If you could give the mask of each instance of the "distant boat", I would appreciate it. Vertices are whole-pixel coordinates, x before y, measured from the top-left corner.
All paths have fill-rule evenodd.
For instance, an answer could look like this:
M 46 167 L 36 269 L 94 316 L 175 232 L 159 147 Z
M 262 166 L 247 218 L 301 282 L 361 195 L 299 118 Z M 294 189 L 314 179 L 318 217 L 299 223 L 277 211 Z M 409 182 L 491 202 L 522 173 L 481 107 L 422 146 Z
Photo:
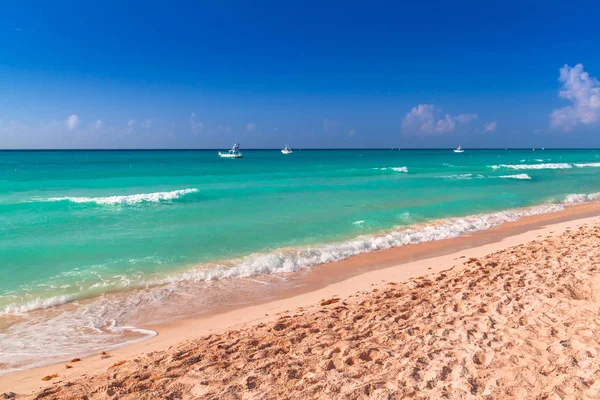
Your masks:
M 458 148 L 453 150 L 456 153 L 463 153 L 464 151 L 459 144 Z
M 292 150 L 289 147 L 289 145 L 286 145 L 281 151 L 282 153 L 286 155 L 288 154 L 292 154 Z
M 241 152 L 239 152 L 240 145 L 236 143 L 235 143 L 231 149 L 227 152 L 226 153 L 218 152 L 218 156 L 222 158 L 242 158 L 243 156 Z

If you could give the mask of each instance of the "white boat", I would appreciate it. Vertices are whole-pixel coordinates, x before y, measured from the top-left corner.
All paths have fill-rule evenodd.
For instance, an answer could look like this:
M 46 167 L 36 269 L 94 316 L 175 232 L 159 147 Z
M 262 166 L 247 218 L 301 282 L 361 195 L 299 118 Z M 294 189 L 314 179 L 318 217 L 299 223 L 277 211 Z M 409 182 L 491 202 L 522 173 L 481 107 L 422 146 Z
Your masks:
M 242 158 L 243 156 L 241 152 L 239 152 L 240 145 L 236 143 L 229 151 L 224 153 L 222 152 L 218 152 L 218 156 L 222 158 Z
M 282 153 L 287 155 L 288 154 L 292 154 L 292 150 L 289 147 L 289 145 L 286 145 L 281 151 Z
M 459 144 L 458 148 L 453 150 L 456 153 L 463 153 L 464 151 Z

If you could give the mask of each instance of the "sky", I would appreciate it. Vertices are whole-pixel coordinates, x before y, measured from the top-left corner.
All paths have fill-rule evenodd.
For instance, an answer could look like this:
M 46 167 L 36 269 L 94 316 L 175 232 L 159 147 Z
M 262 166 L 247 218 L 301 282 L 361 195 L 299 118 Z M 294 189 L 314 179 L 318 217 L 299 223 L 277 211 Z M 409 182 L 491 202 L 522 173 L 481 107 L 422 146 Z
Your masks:
M 227 148 L 237 140 L 245 148 L 277 148 L 289 143 L 292 148 L 369 148 L 528 147 L 600 147 L 600 31 L 597 24 L 600 2 L 588 1 L 568 3 L 551 0 L 459 1 L 227 1 L 55 1 L 4 0 L 0 6 L 0 148 Z

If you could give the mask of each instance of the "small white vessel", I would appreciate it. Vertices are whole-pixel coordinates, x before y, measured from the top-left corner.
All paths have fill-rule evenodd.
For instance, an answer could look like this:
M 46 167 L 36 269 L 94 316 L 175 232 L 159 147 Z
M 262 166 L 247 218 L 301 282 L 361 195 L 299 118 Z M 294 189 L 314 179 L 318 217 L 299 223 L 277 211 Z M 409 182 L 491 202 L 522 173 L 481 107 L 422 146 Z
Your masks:
M 287 155 L 288 154 L 292 154 L 292 150 L 289 147 L 289 145 L 286 145 L 281 151 L 282 153 Z
M 458 148 L 453 150 L 456 153 L 463 153 L 464 151 L 459 144 Z
M 231 149 L 227 152 L 226 153 L 220 152 L 218 152 L 218 156 L 222 158 L 242 158 L 243 156 L 241 152 L 239 152 L 240 145 L 236 143 L 235 143 Z

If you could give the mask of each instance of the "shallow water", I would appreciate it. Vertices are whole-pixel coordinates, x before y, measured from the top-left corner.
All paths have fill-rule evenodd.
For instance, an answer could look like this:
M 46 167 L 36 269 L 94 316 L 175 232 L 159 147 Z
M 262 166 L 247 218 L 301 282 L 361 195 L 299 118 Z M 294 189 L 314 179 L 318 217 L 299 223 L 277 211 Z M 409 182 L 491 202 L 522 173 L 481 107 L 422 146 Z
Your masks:
M 248 278 L 262 274 L 276 274 L 265 285 L 275 284 L 277 273 L 294 271 L 368 251 L 458 236 L 531 215 L 560 210 L 566 204 L 597 200 L 600 189 L 600 150 L 468 150 L 459 155 L 447 150 L 369 150 L 297 151 L 288 156 L 273 151 L 244 151 L 244 159 L 218 159 L 215 151 L 112 151 L 0 152 L 0 368 L 6 370 L 32 364 L 30 360 L 43 354 L 68 354 L 74 339 L 90 351 L 152 334 L 124 329 L 142 309 L 159 306 L 166 298 L 190 296 L 199 313 L 208 300 L 201 297 L 209 285 L 241 285 L 222 278 Z M 56 342 L 57 329 L 72 342 Z M 69 302 L 69 307 L 52 308 Z

